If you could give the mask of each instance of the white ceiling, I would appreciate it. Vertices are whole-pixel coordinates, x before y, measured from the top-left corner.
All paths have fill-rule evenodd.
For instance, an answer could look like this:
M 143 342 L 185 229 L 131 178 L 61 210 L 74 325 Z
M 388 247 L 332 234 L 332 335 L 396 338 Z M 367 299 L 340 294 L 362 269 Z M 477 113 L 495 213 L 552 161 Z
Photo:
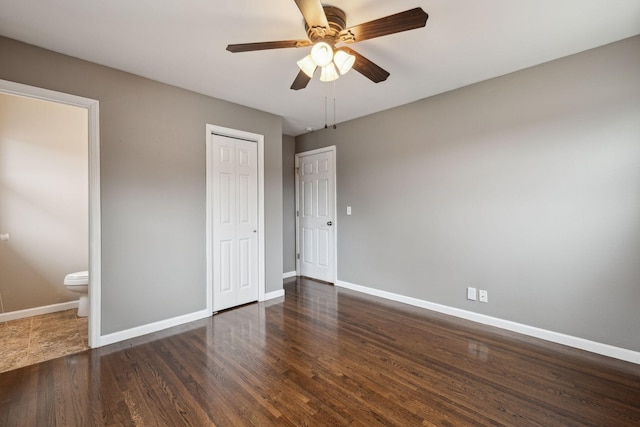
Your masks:
M 226 44 L 306 38 L 303 19 L 293 0 L 6 0 L 0 0 L 0 35 L 143 76 L 166 83 L 282 116 L 284 134 L 295 135 L 323 127 L 325 122 L 324 97 L 333 97 L 334 85 L 313 80 L 305 90 L 295 91 L 288 89 L 298 72 L 296 62 L 308 53 L 309 48 L 272 50 L 232 54 L 225 50 Z M 345 10 L 349 26 L 420 6 L 430 15 L 426 27 L 349 45 L 391 73 L 388 81 L 375 84 L 353 70 L 336 82 L 337 122 L 349 120 L 636 35 L 640 33 L 640 0 L 331 0 L 330 4 Z

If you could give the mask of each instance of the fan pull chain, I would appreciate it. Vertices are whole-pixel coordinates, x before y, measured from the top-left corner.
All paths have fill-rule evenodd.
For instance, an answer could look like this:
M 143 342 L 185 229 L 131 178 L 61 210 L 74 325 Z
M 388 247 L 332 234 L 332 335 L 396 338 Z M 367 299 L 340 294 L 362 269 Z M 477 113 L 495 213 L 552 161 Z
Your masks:
M 333 123 L 332 128 L 337 130 L 336 119 L 336 84 L 334 80 L 333 85 L 333 95 L 332 99 L 333 103 Z M 327 86 L 325 86 L 324 109 L 325 116 L 324 127 L 326 130 L 328 127 L 328 105 Z
M 336 100 L 334 97 L 333 102 L 334 111 L 333 114 L 333 129 L 335 129 L 337 128 L 336 123 Z
M 325 113 L 324 128 L 326 129 L 328 127 L 327 112 L 327 96 L 325 96 L 324 99 L 324 107 Z
M 335 129 L 337 128 L 336 123 L 336 82 L 334 79 L 333 86 L 333 129 Z

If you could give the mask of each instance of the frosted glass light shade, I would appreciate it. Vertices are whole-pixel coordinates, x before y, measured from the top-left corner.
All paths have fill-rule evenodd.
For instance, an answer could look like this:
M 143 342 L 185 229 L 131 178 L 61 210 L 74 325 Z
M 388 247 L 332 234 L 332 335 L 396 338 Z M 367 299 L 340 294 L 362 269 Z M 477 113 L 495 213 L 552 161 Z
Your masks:
M 323 67 L 327 65 L 332 61 L 333 57 L 333 51 L 331 47 L 328 43 L 324 42 L 317 42 L 313 47 L 311 51 L 311 56 L 313 60 L 317 66 Z
M 337 70 L 334 64 L 332 62 L 327 65 L 323 67 L 322 68 L 321 72 L 320 81 L 325 82 L 330 82 L 335 80 L 338 79 L 339 75 Z
M 334 58 L 334 62 L 337 68 L 341 75 L 345 74 L 351 69 L 355 62 L 356 58 L 355 56 L 348 53 L 340 49 L 335 52 Z
M 298 67 L 310 78 L 312 78 L 315 71 L 317 67 L 310 54 L 305 57 L 297 62 Z

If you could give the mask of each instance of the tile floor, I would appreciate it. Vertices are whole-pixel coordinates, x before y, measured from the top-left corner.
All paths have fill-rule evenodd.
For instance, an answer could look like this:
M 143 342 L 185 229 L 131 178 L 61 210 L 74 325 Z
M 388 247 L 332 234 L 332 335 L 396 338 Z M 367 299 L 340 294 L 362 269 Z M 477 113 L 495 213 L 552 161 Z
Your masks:
M 0 323 L 0 373 L 21 367 L 34 364 L 66 355 L 79 352 L 88 349 L 88 321 L 86 317 L 81 318 L 76 316 L 77 310 L 73 309 L 64 311 L 5 322 Z

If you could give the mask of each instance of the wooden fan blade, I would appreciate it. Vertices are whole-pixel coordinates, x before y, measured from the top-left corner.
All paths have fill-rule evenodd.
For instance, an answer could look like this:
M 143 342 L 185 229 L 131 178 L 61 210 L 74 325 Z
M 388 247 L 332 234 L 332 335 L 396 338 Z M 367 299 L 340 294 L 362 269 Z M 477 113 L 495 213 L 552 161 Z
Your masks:
M 339 41 L 346 43 L 352 43 L 383 36 L 414 29 L 424 27 L 428 18 L 428 14 L 420 7 L 409 10 L 351 27 L 344 30 L 339 34 Z
M 321 3 L 319 0 L 294 0 L 301 12 L 307 25 L 311 29 L 321 27 L 327 30 L 329 29 L 329 24 L 325 13 Z
M 298 74 L 290 88 L 294 90 L 299 90 L 304 88 L 307 86 L 311 79 L 308 75 L 301 70 Z
M 343 50 L 350 54 L 355 56 L 356 58 L 353 68 L 354 69 L 375 83 L 378 83 L 384 81 L 389 77 L 390 73 L 366 58 L 355 51 L 351 49 L 346 47 L 342 47 L 341 50 Z
M 280 41 L 260 42 L 255 43 L 233 44 L 228 45 L 226 49 L 227 50 L 234 53 L 252 51 L 286 48 L 296 48 L 303 47 L 311 45 L 311 42 L 308 40 L 288 40 L 284 41 Z

